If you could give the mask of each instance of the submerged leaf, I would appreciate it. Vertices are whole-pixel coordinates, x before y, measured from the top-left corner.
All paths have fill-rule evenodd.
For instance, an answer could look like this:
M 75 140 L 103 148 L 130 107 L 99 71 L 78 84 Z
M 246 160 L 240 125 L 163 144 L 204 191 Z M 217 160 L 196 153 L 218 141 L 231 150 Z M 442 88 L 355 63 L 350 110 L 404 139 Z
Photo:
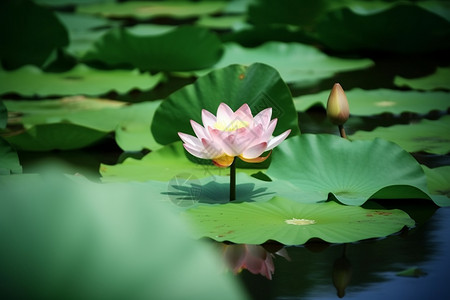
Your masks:
M 115 91 L 121 94 L 126 93 L 133 89 L 149 90 L 156 86 L 162 79 L 163 75 L 159 73 L 154 75 L 141 73 L 137 70 L 130 71 L 122 70 L 112 70 L 106 71 L 93 69 L 84 65 L 78 65 L 66 72 L 58 73 L 46 73 L 35 67 L 28 65 L 14 71 L 8 72 L 0 69 L 0 94 L 15 93 L 28 97 L 36 96 L 75 95 L 100 95 L 108 92 Z
M 202 205 L 188 210 L 183 214 L 193 225 L 195 238 L 208 237 L 218 241 L 228 241 L 236 243 L 255 244 L 261 244 L 271 239 L 287 245 L 298 245 L 303 244 L 314 238 L 318 238 L 329 243 L 348 243 L 370 238 L 383 237 L 399 231 L 405 226 L 412 227 L 415 223 L 406 213 L 400 210 L 369 210 L 358 207 L 346 206 L 331 202 L 316 204 L 303 204 L 282 198 L 276 197 L 269 201 L 261 203 L 234 203 L 215 205 Z
M 370 132 L 364 131 L 358 131 L 348 137 L 353 140 L 370 140 L 379 137 L 389 140 L 396 143 L 409 152 L 416 152 L 423 151 L 436 154 L 446 154 L 450 152 L 450 116 L 442 116 L 439 120 L 433 121 L 427 120 L 425 119 L 416 124 L 404 125 L 398 125 L 387 127 L 380 127 Z
M 445 92 L 429 92 L 407 91 L 401 91 L 384 89 L 366 90 L 356 88 L 345 92 L 350 105 L 350 111 L 352 115 L 357 115 L 366 116 L 379 114 L 389 112 L 389 113 L 398 114 L 405 112 L 412 112 L 425 114 L 432 110 L 447 110 L 450 106 L 449 98 L 450 94 Z M 297 111 L 304 111 L 318 104 L 326 108 L 329 91 L 324 91 L 314 94 L 301 96 L 294 98 L 295 107 Z
M 324 201 L 330 193 L 341 202 L 348 205 L 361 205 L 371 198 L 398 199 L 417 198 L 428 199 L 425 174 L 418 163 L 411 155 L 395 144 L 381 139 L 370 141 L 349 141 L 333 135 L 317 135 L 305 134 L 300 136 L 292 137 L 284 142 L 273 151 L 272 162 L 267 171 L 267 175 L 275 180 L 279 179 L 289 181 L 299 189 L 308 192 L 311 198 L 312 193 L 316 193 L 316 201 Z M 301 202 L 301 191 L 297 195 L 297 198 L 290 198 Z

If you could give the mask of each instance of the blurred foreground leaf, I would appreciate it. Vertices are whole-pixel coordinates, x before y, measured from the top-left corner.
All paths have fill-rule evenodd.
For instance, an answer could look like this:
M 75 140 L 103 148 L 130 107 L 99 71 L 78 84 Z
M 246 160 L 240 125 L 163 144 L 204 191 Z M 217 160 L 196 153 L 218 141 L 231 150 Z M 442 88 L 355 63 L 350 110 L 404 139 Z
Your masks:
M 149 192 L 149 187 L 137 184 L 117 185 L 105 185 L 88 182 L 82 178 L 70 180 L 63 176 L 14 176 L 0 177 L 0 187 L 2 194 L 0 201 L 0 259 L 2 284 L 0 288 L 0 297 L 6 299 L 122 299 L 245 299 L 236 281 L 222 272 L 223 266 L 211 247 L 188 237 L 186 226 L 167 206 L 162 204 L 159 197 Z

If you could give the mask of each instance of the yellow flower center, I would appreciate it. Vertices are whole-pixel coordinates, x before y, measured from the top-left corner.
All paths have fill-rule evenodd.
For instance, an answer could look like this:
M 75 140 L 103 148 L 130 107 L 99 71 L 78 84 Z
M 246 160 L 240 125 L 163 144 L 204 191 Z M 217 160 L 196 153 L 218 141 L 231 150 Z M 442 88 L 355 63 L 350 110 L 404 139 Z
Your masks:
M 223 122 L 219 122 L 215 123 L 214 127 L 222 131 L 234 131 L 240 128 L 248 127 L 249 123 L 244 121 L 238 120 L 234 120 L 230 123 Z
M 316 223 L 316 221 L 315 220 L 303 219 L 299 219 L 294 218 L 286 220 L 285 219 L 285 223 L 292 225 L 311 225 Z

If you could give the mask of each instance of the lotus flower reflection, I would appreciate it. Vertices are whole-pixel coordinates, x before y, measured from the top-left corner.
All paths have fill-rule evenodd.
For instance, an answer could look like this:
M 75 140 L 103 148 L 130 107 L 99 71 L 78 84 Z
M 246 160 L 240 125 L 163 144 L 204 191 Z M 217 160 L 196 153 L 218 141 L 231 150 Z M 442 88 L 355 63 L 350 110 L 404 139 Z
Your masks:
M 246 104 L 242 105 L 239 109 L 234 112 L 227 104 L 221 103 L 218 108 L 216 116 L 204 109 L 202 111 L 202 118 L 203 126 L 192 120 L 191 125 L 197 137 L 191 135 L 179 132 L 178 134 L 184 143 L 184 147 L 190 154 L 203 159 L 211 159 L 215 165 L 222 167 L 229 167 L 233 162 L 235 157 L 239 157 L 243 161 L 254 163 L 264 161 L 270 154 L 266 156 L 260 156 L 265 152 L 272 149 L 281 143 L 289 134 L 291 130 L 288 130 L 281 134 L 275 137 L 271 137 L 277 124 L 277 118 L 271 120 L 272 108 L 265 109 L 253 117 L 250 107 Z

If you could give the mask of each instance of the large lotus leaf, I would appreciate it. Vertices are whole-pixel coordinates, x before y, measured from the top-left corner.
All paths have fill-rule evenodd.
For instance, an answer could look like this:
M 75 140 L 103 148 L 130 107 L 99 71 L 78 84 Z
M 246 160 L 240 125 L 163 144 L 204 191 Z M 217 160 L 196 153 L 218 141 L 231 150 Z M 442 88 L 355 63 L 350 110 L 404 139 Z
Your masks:
M 214 299 L 245 299 L 238 284 L 231 275 L 218 272 L 225 267 L 216 252 L 208 245 L 191 238 L 184 222 L 166 205 L 161 204 L 157 196 L 148 192 L 152 188 L 139 184 L 114 185 L 96 184 L 81 180 L 70 181 L 59 174 L 43 177 L 31 176 L 0 176 L 0 242 L 1 246 L 0 265 L 0 277 L 5 279 L 0 287 L 0 295 L 7 297 L 18 294 L 25 299 Z
M 269 177 L 288 181 L 305 191 L 318 193 L 317 201 L 325 200 L 330 193 L 341 202 L 348 205 L 361 205 L 371 198 L 382 198 L 395 199 L 414 198 L 431 199 L 426 193 L 427 189 L 425 174 L 415 159 L 407 152 L 395 144 L 385 140 L 379 139 L 372 141 L 351 141 L 332 135 L 317 135 L 306 134 L 290 138 L 274 149 L 272 156 L 272 162 L 267 171 Z
M 30 1 L 0 1 L 0 60 L 5 68 L 10 69 L 14 69 L 27 64 L 42 66 L 54 51 L 58 48 L 65 46 L 69 43 L 68 35 L 64 27 L 55 16 L 53 12 Z
M 440 206 L 450 206 L 450 166 L 445 166 L 431 169 L 426 166 L 422 165 L 422 167 L 427 177 L 428 188 L 430 192 L 433 196 L 433 200 Z
M 121 148 L 126 151 L 139 151 L 145 148 L 155 150 L 161 147 L 154 139 L 151 133 L 150 128 L 154 112 L 159 105 L 160 101 L 145 102 L 128 105 L 123 102 L 101 99 L 93 99 L 82 97 L 69 97 L 58 100 L 22 101 L 4 101 L 12 114 L 22 116 L 9 119 L 9 124 L 13 125 L 18 124 L 22 124 L 27 128 L 33 125 L 64 123 L 68 123 L 103 132 L 99 137 L 103 137 L 108 132 L 116 132 L 116 141 Z
M 161 71 L 185 71 L 205 68 L 209 67 L 218 61 L 222 53 L 222 44 L 217 36 L 205 28 L 189 26 L 182 26 L 158 35 L 149 35 L 135 34 L 125 29 L 113 29 L 109 32 L 101 37 L 83 57 L 84 61 L 98 61 L 111 66 L 131 65 L 142 70 Z
M 212 67 L 215 69 L 222 68 L 232 64 L 238 64 L 249 65 L 256 62 L 270 65 L 279 71 L 282 78 L 287 82 L 296 82 L 301 81 L 310 82 L 314 82 L 321 79 L 332 77 L 335 73 L 366 68 L 372 66 L 373 62 L 369 59 L 345 59 L 329 56 L 312 46 L 296 43 L 268 42 L 258 47 L 252 48 L 246 48 L 234 43 L 229 43 L 225 45 L 225 50 L 224 54 L 218 63 Z M 202 75 L 208 71 L 203 70 L 195 73 Z
M 274 134 L 279 134 L 290 128 L 292 136 L 299 133 L 297 116 L 289 89 L 275 69 L 263 64 L 254 64 L 248 67 L 240 65 L 234 65 L 214 71 L 200 78 L 194 83 L 184 87 L 170 95 L 155 112 L 151 129 L 156 141 L 161 144 L 168 144 L 179 140 L 178 132 L 194 134 L 190 126 L 190 119 L 194 120 L 201 124 L 201 110 L 205 109 L 215 114 L 220 103 L 225 101 L 234 111 L 245 103 L 249 105 L 254 115 L 267 107 L 272 107 L 272 118 L 278 118 L 278 124 Z
M 350 111 L 352 115 L 360 115 L 365 116 L 379 114 L 387 112 L 395 114 L 399 114 L 405 112 L 412 112 L 425 114 L 432 110 L 447 110 L 450 106 L 449 100 L 450 94 L 445 92 L 429 92 L 407 91 L 401 91 L 385 89 L 367 90 L 356 88 L 345 92 L 350 106 Z M 297 111 L 304 111 L 317 104 L 326 107 L 328 98 L 330 91 L 322 91 L 320 93 L 295 97 L 294 101 Z
M 14 71 L 5 71 L 0 69 L 0 94 L 11 93 L 15 93 L 28 97 L 37 96 L 74 95 L 98 95 L 113 91 L 123 94 L 128 92 L 133 89 L 147 90 L 151 89 L 162 80 L 163 76 L 162 74 L 151 75 L 134 70 L 130 71 L 126 70 L 112 70 L 106 71 L 93 69 L 83 65 L 78 65 L 66 72 L 58 73 L 46 73 L 35 67 L 28 65 Z
M 382 1 L 372 2 L 356 1 L 358 2 L 350 2 L 344 7 L 330 11 L 323 17 L 317 25 L 315 35 L 326 46 L 334 50 L 343 51 L 354 51 L 367 50 L 390 51 L 402 53 L 414 53 L 450 49 L 450 21 L 431 10 L 409 2 L 386 2 Z
M 205 160 L 199 159 L 195 162 L 188 160 L 181 142 L 177 142 L 150 153 L 145 156 L 141 159 L 128 158 L 120 164 L 114 165 L 109 165 L 101 164 L 100 171 L 103 181 L 111 182 L 118 181 L 145 181 L 152 180 L 167 181 L 172 179 L 181 174 L 191 174 L 197 178 L 207 177 L 213 175 L 225 175 L 229 174 L 229 168 L 220 168 Z M 252 174 L 257 172 L 261 169 L 250 169 L 238 168 L 238 171 L 246 172 L 248 174 Z
M 398 125 L 387 127 L 379 127 L 372 131 L 358 131 L 348 137 L 353 140 L 370 140 L 379 137 L 392 141 L 399 145 L 408 152 L 416 152 L 423 151 L 436 154 L 446 154 L 450 152 L 450 116 L 442 116 L 439 120 L 433 121 L 427 120 L 425 119 L 416 124 L 404 125 Z
M 20 164 L 18 156 L 15 150 L 11 148 L 11 147 L 4 139 L 0 137 L 0 175 L 13 174 L 22 173 L 22 167 Z
M 317 238 L 330 243 L 348 243 L 371 238 L 383 237 L 398 232 L 405 226 L 412 227 L 416 223 L 406 213 L 400 210 L 370 210 L 359 207 L 346 206 L 331 202 L 316 204 L 303 204 L 282 198 L 276 197 L 269 201 L 261 203 L 235 203 L 216 205 L 204 205 L 187 210 L 184 214 L 193 225 L 195 238 L 208 237 L 218 241 L 228 241 L 236 243 L 255 244 L 261 244 L 271 239 L 287 245 L 297 245 L 304 244 L 312 239 Z
M 100 140 L 104 139 L 109 134 L 106 132 L 100 131 L 82 126 L 68 123 L 55 123 L 49 124 L 34 125 L 22 131 L 17 132 L 12 135 L 4 136 L 5 139 L 18 150 L 35 151 L 47 151 L 56 149 L 63 150 L 77 149 L 89 146 Z
M 121 3 L 104 3 L 88 5 L 81 5 L 77 7 L 77 11 L 81 13 L 94 14 L 110 18 L 132 18 L 140 20 L 145 20 L 158 17 L 169 17 L 179 19 L 184 19 L 219 13 L 226 7 L 227 3 L 222 1 L 208 1 L 192 2 L 188 1 L 160 2 L 138 1 L 128 1 Z
M 428 76 L 423 77 L 419 78 L 411 78 L 413 79 L 404 78 L 400 76 L 396 76 L 394 80 L 394 84 L 398 86 L 406 86 L 414 89 L 423 90 L 443 89 L 450 90 L 450 68 L 437 68 L 436 72 Z
M 0 99 L 0 129 L 2 129 L 6 128 L 6 126 L 8 118 L 8 114 L 7 109 L 4 103 Z

